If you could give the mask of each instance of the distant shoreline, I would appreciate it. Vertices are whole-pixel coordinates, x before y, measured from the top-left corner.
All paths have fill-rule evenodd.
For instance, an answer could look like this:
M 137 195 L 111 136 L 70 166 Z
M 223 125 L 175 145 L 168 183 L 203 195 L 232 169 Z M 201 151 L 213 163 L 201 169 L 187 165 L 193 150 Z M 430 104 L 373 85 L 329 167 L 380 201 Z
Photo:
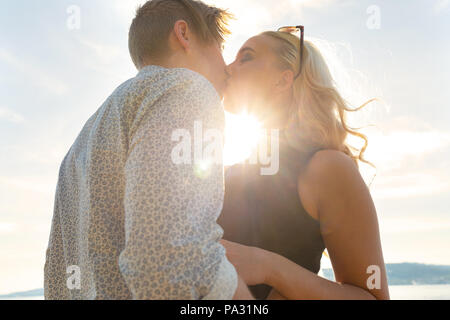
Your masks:
M 444 285 L 390 285 L 389 288 L 390 292 L 391 300 L 450 300 L 450 287 L 449 283 Z M 0 295 L 0 300 L 44 300 L 43 289 L 37 289 L 23 292 L 19 292 L 7 295 Z M 42 294 L 35 295 L 31 292 L 37 292 L 38 291 Z
M 446 265 L 436 265 L 416 263 L 392 263 L 390 264 L 386 264 L 387 274 L 388 272 L 389 287 L 396 286 L 419 286 L 442 285 L 450 285 L 450 266 Z M 17 298 L 23 298 L 44 297 L 44 290 L 41 288 L 31 290 L 0 295 L 0 299 Z M 332 269 L 322 269 L 323 274 L 327 279 L 334 280 L 334 275 Z
M 450 266 L 446 265 L 437 265 L 417 263 L 390 263 L 386 265 L 389 286 L 398 285 L 443 285 L 450 284 Z M 322 270 L 324 277 L 334 281 L 334 274 L 332 269 L 324 269 Z

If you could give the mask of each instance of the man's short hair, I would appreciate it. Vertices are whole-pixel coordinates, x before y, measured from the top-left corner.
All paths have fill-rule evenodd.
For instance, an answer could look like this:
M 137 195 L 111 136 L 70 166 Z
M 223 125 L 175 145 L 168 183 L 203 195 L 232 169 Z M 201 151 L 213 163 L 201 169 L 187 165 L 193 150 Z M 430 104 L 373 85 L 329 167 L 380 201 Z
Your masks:
M 228 11 L 207 5 L 201 1 L 189 0 L 150 0 L 138 8 L 136 14 L 129 31 L 129 49 L 131 57 L 138 70 L 144 67 L 144 62 L 149 59 L 159 59 L 165 56 L 169 50 L 168 41 L 170 33 L 173 29 L 175 22 L 179 20 L 184 20 L 203 43 L 209 44 L 215 41 L 222 45 L 224 38 L 231 33 L 227 27 L 229 19 L 233 17 Z

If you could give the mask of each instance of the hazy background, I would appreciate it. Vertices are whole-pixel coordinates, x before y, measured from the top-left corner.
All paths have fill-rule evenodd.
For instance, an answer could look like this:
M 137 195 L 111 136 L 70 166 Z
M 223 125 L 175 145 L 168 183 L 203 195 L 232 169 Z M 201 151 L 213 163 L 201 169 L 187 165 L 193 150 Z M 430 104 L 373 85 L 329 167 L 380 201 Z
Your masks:
M 379 128 L 369 130 L 369 146 L 367 157 L 378 166 L 378 174 L 371 188 L 379 215 L 385 262 L 419 262 L 437 264 L 450 264 L 450 167 L 450 132 L 448 123 L 450 119 L 450 41 L 450 0 L 407 0 L 385 1 L 345 0 L 211 0 L 206 2 L 230 9 L 238 19 L 231 26 L 234 33 L 228 42 L 225 52 L 226 61 L 231 62 L 246 38 L 265 30 L 273 30 L 284 25 L 303 24 L 306 28 L 306 38 L 313 39 L 322 47 L 344 93 L 355 105 L 375 96 L 384 98 L 385 104 L 375 104 L 355 119 L 365 123 L 375 123 Z M 136 74 L 127 50 L 127 33 L 136 5 L 145 1 L 108 0 L 70 1 L 58 0 L 36 1 L 16 0 L 0 2 L 0 210 L 0 294 L 42 287 L 43 268 L 53 208 L 53 201 L 59 165 L 85 122 L 119 84 Z M 330 266 L 325 258 L 324 265 Z

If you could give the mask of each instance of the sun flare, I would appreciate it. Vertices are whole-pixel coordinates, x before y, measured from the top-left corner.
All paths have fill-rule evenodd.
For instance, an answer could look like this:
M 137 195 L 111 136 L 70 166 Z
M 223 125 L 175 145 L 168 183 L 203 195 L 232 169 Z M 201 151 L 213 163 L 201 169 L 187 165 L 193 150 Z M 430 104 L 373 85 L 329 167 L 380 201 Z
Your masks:
M 262 131 L 262 125 L 257 118 L 247 113 L 236 115 L 227 112 L 226 115 L 225 141 L 224 154 L 224 166 L 230 166 L 245 161 L 251 154 L 253 150 L 257 147 Z

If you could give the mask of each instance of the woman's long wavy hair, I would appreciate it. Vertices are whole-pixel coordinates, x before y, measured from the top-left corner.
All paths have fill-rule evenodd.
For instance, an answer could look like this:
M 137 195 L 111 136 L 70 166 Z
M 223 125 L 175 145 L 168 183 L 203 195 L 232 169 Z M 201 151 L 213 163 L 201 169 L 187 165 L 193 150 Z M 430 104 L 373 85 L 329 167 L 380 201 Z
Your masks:
M 299 150 L 303 160 L 307 161 L 315 152 L 324 149 L 331 149 L 341 151 L 353 159 L 359 168 L 358 160 L 376 167 L 370 162 L 363 157 L 368 145 L 368 137 L 348 125 L 346 113 L 360 110 L 376 99 L 369 100 L 358 108 L 350 108 L 348 103 L 343 99 L 336 88 L 328 66 L 319 50 L 309 41 L 304 41 L 302 74 L 294 81 L 293 96 L 294 100 L 291 107 L 288 127 L 287 131 L 295 147 Z M 291 69 L 296 75 L 299 69 L 300 40 L 295 35 L 284 32 L 275 32 L 269 31 L 261 34 L 277 39 L 276 54 L 280 59 L 280 69 Z M 364 140 L 363 146 L 359 148 L 350 145 L 347 140 L 349 134 Z

